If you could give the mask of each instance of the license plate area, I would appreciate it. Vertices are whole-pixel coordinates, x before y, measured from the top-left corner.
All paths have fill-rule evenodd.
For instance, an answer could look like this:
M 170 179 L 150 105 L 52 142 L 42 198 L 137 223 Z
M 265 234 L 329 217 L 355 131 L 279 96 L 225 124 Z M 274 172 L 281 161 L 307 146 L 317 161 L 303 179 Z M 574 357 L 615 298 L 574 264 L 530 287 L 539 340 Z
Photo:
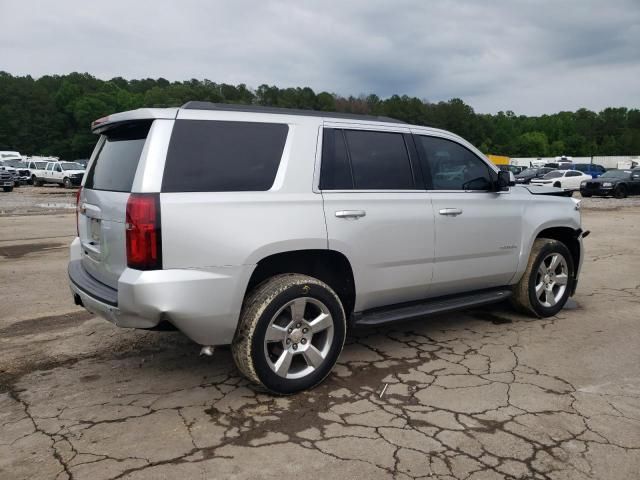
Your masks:
M 101 242 L 101 224 L 100 219 L 93 218 L 89 218 L 90 221 L 89 226 L 90 240 L 92 245 L 99 246 Z

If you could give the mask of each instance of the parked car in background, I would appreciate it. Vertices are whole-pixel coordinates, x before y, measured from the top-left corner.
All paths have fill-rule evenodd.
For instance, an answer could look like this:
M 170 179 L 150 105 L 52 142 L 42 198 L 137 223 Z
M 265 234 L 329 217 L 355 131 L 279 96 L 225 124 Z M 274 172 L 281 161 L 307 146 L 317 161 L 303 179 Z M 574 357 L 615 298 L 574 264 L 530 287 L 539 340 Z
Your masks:
M 539 185 L 550 186 L 572 190 L 580 190 L 581 182 L 592 178 L 591 175 L 588 175 L 576 170 L 555 170 L 548 173 L 542 177 L 531 180 L 531 185 Z
M 560 170 L 568 170 L 573 169 L 573 163 L 569 162 L 550 162 L 544 164 L 544 167 Z
M 510 172 L 514 174 L 514 176 L 516 175 L 525 169 L 526 168 L 522 166 L 512 165 L 497 165 L 497 166 L 500 170 Z
M 640 194 L 640 171 L 612 169 L 606 172 L 596 179 L 582 181 L 580 187 L 580 192 L 583 197 L 600 196 L 613 196 L 616 198 L 624 198 L 630 195 L 636 195 Z
M 525 169 L 519 173 L 515 175 L 515 180 L 517 184 L 529 184 L 533 179 L 540 178 L 555 169 L 548 167 L 531 167 Z
M 70 245 L 69 279 L 76 303 L 124 328 L 153 328 L 167 321 L 211 353 L 213 345 L 229 345 L 239 371 L 271 392 L 290 394 L 317 385 L 330 373 L 342 349 L 348 325 L 375 326 L 509 299 L 520 309 L 538 318 L 557 314 L 575 290 L 583 257 L 579 203 L 556 189 L 512 186 L 510 173 L 499 171 L 477 148 L 453 133 L 378 117 L 249 106 L 191 102 L 179 109 L 143 109 L 111 115 L 92 124 L 100 136 L 78 197 L 77 221 L 78 235 Z
M 30 183 L 36 185 L 36 180 L 38 176 L 42 177 L 44 175 L 44 171 L 48 162 L 44 161 L 39 161 L 29 160 L 25 162 L 29 171 L 30 177 Z
M 29 171 L 26 164 L 22 160 L 14 159 L 4 159 L 0 161 L 0 165 L 4 167 L 8 171 L 12 173 L 15 182 L 15 186 L 29 183 L 30 179 Z
M 0 169 L 0 185 L 4 192 L 11 192 L 14 187 L 14 179 L 12 174 L 6 170 Z
M 90 159 L 76 159 L 78 160 L 74 160 L 74 162 L 79 164 L 83 166 L 86 170 L 89 160 Z
M 48 162 L 42 175 L 43 176 L 38 175 L 35 181 L 35 185 L 41 185 L 45 183 L 56 183 L 66 188 L 70 188 L 80 185 L 85 172 L 84 167 L 78 163 L 72 162 L 58 161 L 60 162 Z
M 15 151 L 0 151 L 0 161 L 7 160 L 16 160 L 20 161 L 24 159 L 22 156 L 19 152 Z
M 580 171 L 584 173 L 592 176 L 592 178 L 597 178 L 606 172 L 606 169 L 602 166 L 597 164 L 585 163 L 577 163 L 573 165 L 573 169 Z

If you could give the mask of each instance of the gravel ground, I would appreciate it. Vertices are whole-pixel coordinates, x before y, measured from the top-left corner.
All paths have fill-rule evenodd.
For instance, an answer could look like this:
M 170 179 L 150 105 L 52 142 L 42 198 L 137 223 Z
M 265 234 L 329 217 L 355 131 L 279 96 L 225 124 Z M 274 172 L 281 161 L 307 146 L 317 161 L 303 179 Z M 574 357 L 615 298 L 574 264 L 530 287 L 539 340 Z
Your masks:
M 199 348 L 178 333 L 133 331 L 118 328 L 73 306 L 66 282 L 67 246 L 75 233 L 75 216 L 56 204 L 73 204 L 73 193 L 54 187 L 23 187 L 0 198 L 0 316 L 0 479 L 228 478 L 278 478 L 289 475 L 311 478 L 414 479 L 634 479 L 640 471 L 640 308 L 639 199 L 584 199 L 583 211 L 584 228 L 593 232 L 585 241 L 587 255 L 578 291 L 570 305 L 555 317 L 539 321 L 517 314 L 504 306 L 460 312 L 386 328 L 352 332 L 333 374 L 319 388 L 290 397 L 273 397 L 251 387 L 236 371 L 228 349 L 219 348 L 213 357 L 198 357 Z

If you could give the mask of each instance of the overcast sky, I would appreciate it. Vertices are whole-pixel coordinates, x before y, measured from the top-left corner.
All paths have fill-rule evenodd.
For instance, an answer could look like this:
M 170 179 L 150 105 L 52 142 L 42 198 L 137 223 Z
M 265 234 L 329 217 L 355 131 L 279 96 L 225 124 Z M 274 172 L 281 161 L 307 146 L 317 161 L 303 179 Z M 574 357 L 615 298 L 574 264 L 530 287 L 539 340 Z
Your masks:
M 608 106 L 640 107 L 640 0 L 508 0 L 486 1 L 395 0 L 291 1 L 249 0 L 218 1 L 208 0 L 108 0 L 96 2 L 69 0 L 0 0 L 0 69 L 15 75 L 65 74 L 74 71 L 88 72 L 104 80 L 118 75 L 127 78 L 163 77 L 170 80 L 201 79 L 258 87 L 263 82 L 281 87 L 306 86 L 343 95 L 375 93 L 382 97 L 402 93 L 432 101 L 461 98 L 479 112 L 514 111 L 519 114 L 541 114 L 586 107 L 597 111 Z

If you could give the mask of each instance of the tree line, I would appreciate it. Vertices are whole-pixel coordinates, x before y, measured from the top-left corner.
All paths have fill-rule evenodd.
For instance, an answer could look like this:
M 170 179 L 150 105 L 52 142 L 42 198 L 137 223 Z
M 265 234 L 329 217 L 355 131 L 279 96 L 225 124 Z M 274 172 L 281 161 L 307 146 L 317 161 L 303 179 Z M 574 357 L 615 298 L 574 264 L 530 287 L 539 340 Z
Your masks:
M 112 113 L 144 107 L 166 107 L 179 106 L 191 100 L 258 105 L 388 116 L 414 124 L 443 128 L 461 135 L 486 153 L 526 157 L 549 156 L 640 155 L 640 110 L 621 107 L 594 112 L 584 108 L 571 112 L 566 111 L 542 116 L 517 115 L 511 111 L 480 115 L 458 98 L 436 103 L 406 95 L 381 98 L 375 94 L 345 97 L 324 91 L 316 94 L 310 87 L 280 88 L 264 84 L 252 89 L 243 84 L 233 85 L 206 80 L 170 81 L 163 78 L 130 80 L 119 77 L 104 81 L 86 73 L 72 73 L 65 75 L 48 75 L 35 79 L 30 76 L 16 76 L 0 71 L 0 150 L 16 150 L 28 155 L 55 155 L 65 159 L 88 158 L 96 140 L 88 128 L 93 120 Z

